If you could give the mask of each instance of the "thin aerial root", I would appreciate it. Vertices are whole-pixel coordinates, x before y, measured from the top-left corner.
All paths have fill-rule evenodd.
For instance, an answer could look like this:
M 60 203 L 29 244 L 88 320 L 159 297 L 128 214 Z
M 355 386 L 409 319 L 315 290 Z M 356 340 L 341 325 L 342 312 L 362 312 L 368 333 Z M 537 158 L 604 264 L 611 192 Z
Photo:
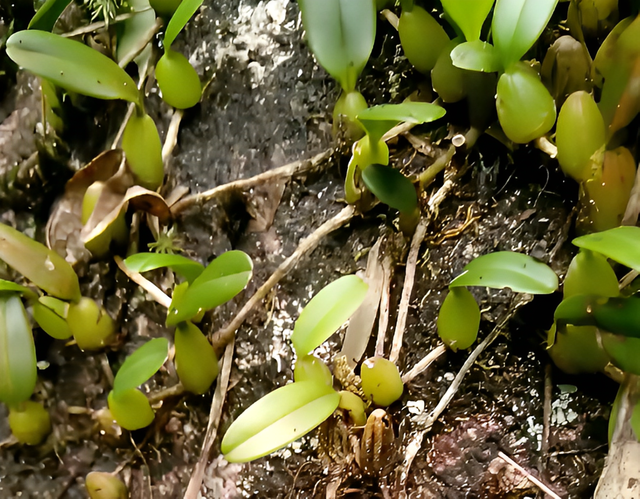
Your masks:
M 234 350 L 234 342 L 233 340 L 226 346 L 223 358 L 221 370 L 211 405 L 208 424 L 199 459 L 194 469 L 183 499 L 197 499 L 199 495 L 203 480 L 211 449 L 216 439 L 225 398 L 228 389 Z
M 139 273 L 131 270 L 125 265 L 121 257 L 115 255 L 114 259 L 119 268 L 133 281 L 150 294 L 153 299 L 167 309 L 171 306 L 171 298 L 167 295 L 154 284 Z
M 402 376 L 402 382 L 405 384 L 409 383 L 416 377 L 423 372 L 436 360 L 443 355 L 446 351 L 446 347 L 443 345 L 439 345 L 428 354 L 409 371 Z
M 314 170 L 321 164 L 328 160 L 332 155 L 334 150 L 330 148 L 308 160 L 300 160 L 262 173 L 250 178 L 233 181 L 203 192 L 194 194 L 186 197 L 171 207 L 172 213 L 175 217 L 194 204 L 202 204 L 224 193 L 235 190 L 243 189 L 247 189 L 275 179 L 288 178 Z
M 389 357 L 390 362 L 397 362 L 401 349 L 411 296 L 415 279 L 415 274 L 420 247 L 426 234 L 427 226 L 427 222 L 426 218 L 421 218 L 413 236 L 409 253 L 407 260 L 405 277 L 398 314 L 391 351 Z
M 534 484 L 542 491 L 553 499 L 563 499 L 549 487 L 508 456 L 501 451 L 499 451 L 497 455 L 507 463 L 512 466 L 516 469 L 531 482 Z

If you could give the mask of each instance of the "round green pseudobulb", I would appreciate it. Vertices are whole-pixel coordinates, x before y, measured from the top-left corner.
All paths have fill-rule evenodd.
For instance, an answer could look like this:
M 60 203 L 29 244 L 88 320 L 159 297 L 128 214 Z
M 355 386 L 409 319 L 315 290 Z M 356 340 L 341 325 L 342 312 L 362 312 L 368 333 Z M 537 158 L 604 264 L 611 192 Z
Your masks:
M 597 328 L 593 326 L 577 326 L 567 325 L 560 328 L 555 334 L 555 341 L 548 351 L 550 356 L 557 367 L 569 374 L 593 373 L 602 371 L 609 361 L 608 357 L 598 343 L 597 334 Z
M 354 141 L 364 136 L 365 132 L 356 119 L 358 113 L 368 108 L 367 102 L 359 91 L 355 91 L 348 92 L 342 92 L 336 103 L 333 113 L 333 133 L 335 137 L 343 129 L 346 138 Z
M 425 74 L 433 69 L 439 56 L 449 42 L 449 38 L 440 24 L 425 10 L 417 5 L 411 11 L 403 10 L 398 22 L 398 30 L 402 47 L 407 58 L 418 71 Z
M 305 355 L 297 360 L 294 370 L 294 379 L 296 382 L 305 381 L 314 381 L 331 386 L 333 385 L 333 377 L 329 369 L 323 361 L 312 355 Z
M 112 390 L 108 397 L 108 406 L 115 421 L 123 428 L 131 431 L 146 427 L 153 421 L 155 415 L 146 396 L 137 389 L 131 389 L 118 393 L 117 397 Z
M 437 322 L 437 328 L 439 336 L 446 345 L 454 351 L 469 348 L 476 340 L 480 322 L 480 309 L 475 299 L 468 289 L 463 287 L 456 287 L 451 289 L 443 302 L 438 315 Z
M 168 104 L 178 109 L 185 109 L 195 106 L 200 100 L 202 91 L 200 80 L 196 71 L 186 58 L 181 53 L 171 50 L 167 50 L 157 63 L 155 71 L 156 79 L 161 90 L 163 100 Z
M 213 347 L 197 326 L 187 320 L 178 324 L 175 334 L 175 359 L 176 371 L 182 384 L 186 390 L 196 394 L 203 394 L 208 390 L 218 374 L 218 361 Z
M 500 77 L 497 87 L 497 98 L 496 105 L 499 121 L 506 136 L 515 143 L 526 143 L 538 138 L 547 133 L 554 125 L 556 118 L 555 102 L 535 71 L 523 63 L 519 63 L 510 68 Z
M 72 336 L 72 333 L 66 320 L 44 305 L 38 302 L 34 302 L 32 305 L 32 310 L 33 318 L 43 331 L 44 331 L 50 336 L 56 339 L 65 340 Z
M 367 420 L 365 412 L 366 407 L 363 400 L 357 395 L 349 391 L 344 390 L 339 392 L 340 396 L 339 408 L 348 411 L 351 418 L 355 425 L 360 426 L 364 426 Z
M 434 89 L 445 103 L 453 103 L 461 100 L 466 97 L 465 76 L 466 71 L 456 67 L 452 64 L 451 51 L 461 42 L 458 40 L 453 40 L 447 44 L 438 58 L 431 72 L 432 85 Z
M 605 257 L 600 254 L 587 250 L 582 250 L 573 258 L 567 271 L 563 287 L 564 298 L 568 298 L 576 295 L 594 295 L 608 297 L 614 297 L 619 295 L 619 287 L 617 278 L 615 273 Z
M 106 472 L 90 472 L 85 479 L 85 486 L 91 499 L 128 499 L 129 495 L 126 486 L 118 477 Z
M 97 350 L 111 343 L 116 332 L 116 324 L 106 312 L 105 310 L 100 308 L 95 301 L 84 296 L 78 303 L 71 303 L 67 315 L 67 322 L 72 333 L 79 347 L 83 350 Z
M 149 4 L 155 11 L 158 15 L 166 18 L 170 18 L 173 14 L 182 1 L 183 0 L 149 0 Z
M 590 179 L 598 162 L 591 158 L 605 145 L 605 128 L 604 121 L 596 103 L 588 92 L 580 91 L 570 95 L 563 105 L 558 117 L 556 129 L 556 143 L 558 150 L 557 157 L 563 172 L 580 182 Z
M 368 359 L 362 364 L 360 376 L 362 381 L 362 389 L 365 395 L 375 404 L 379 406 L 388 406 L 400 398 L 403 392 L 403 384 L 397 366 L 388 360 L 381 357 L 374 357 Z
M 580 232 L 598 232 L 610 229 L 620 225 L 628 203 L 634 183 L 636 174 L 636 163 L 630 151 L 624 146 L 605 152 L 601 171 L 596 172 L 594 176 L 584 184 L 584 192 L 580 202 L 582 206 L 578 219 L 577 227 Z
M 155 122 L 148 114 L 139 115 L 135 112 L 129 120 L 124 130 L 122 140 L 122 148 L 125 153 L 126 159 L 137 180 L 142 187 L 155 191 L 162 183 L 164 175 L 164 168 L 162 158 L 162 145 Z
M 51 426 L 49 414 L 41 404 L 33 401 L 25 401 L 17 407 L 10 407 L 8 421 L 13 435 L 17 438 L 20 443 L 30 445 L 38 445 L 51 430 Z

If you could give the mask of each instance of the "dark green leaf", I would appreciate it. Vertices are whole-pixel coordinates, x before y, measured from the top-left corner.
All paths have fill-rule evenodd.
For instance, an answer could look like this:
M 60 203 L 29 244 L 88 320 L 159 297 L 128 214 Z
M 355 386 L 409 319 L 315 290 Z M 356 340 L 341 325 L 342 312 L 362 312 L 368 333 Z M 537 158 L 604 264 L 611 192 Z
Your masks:
M 346 275 L 326 286 L 306 305 L 295 324 L 291 340 L 298 356 L 300 357 L 308 354 L 333 334 L 357 309 L 365 298 L 369 286 L 355 275 Z
M 12 406 L 29 399 L 33 392 L 37 378 L 36 355 L 34 342 L 30 325 L 23 305 L 18 295 L 6 293 L 0 293 L 0 401 Z
M 550 19 L 557 4 L 558 0 L 497 0 L 492 23 L 492 30 L 493 42 L 501 57 L 504 69 L 520 60 L 533 45 L 543 31 Z
M 475 71 L 486 72 L 495 72 L 501 70 L 501 62 L 497 52 L 492 44 L 478 40 L 476 41 L 461 43 L 452 50 L 451 54 L 451 58 L 454 65 L 459 68 Z
M 7 225 L 0 224 L 0 259 L 23 275 L 37 286 L 52 295 L 65 300 L 76 301 L 80 299 L 80 291 L 78 279 L 72 267 L 61 257 L 57 253 Z
M 38 10 L 29 23 L 28 29 L 33 29 L 51 32 L 56 22 L 62 13 L 72 0 L 47 0 Z
M 197 262 L 188 258 L 178 255 L 154 253 L 137 253 L 125 259 L 124 264 L 131 270 L 135 272 L 142 273 L 159 268 L 168 267 L 191 283 L 204 271 L 204 266 Z
M 298 4 L 302 14 L 303 23 L 309 45 L 318 62 L 332 77 L 338 81 L 345 92 L 349 92 L 355 89 L 356 82 L 370 55 L 374 43 L 376 27 L 376 15 L 375 2 L 371 0 L 299 0 Z
M 601 254 L 636 271 L 640 271 L 640 227 L 630 226 L 621 226 L 605 231 L 586 235 L 577 238 L 573 240 L 573 244 L 581 248 L 587 249 Z
M 134 82 L 129 75 L 112 60 L 83 44 L 45 31 L 29 30 L 15 33 L 7 40 L 6 51 L 10 58 L 20 66 L 43 78 L 67 90 L 102 99 L 122 99 L 137 103 L 140 99 L 140 95 Z
M 494 4 L 494 0 L 442 0 L 442 4 L 446 12 L 463 32 L 467 41 L 474 41 L 479 39 L 481 30 L 484 22 Z
M 392 167 L 378 164 L 374 164 L 367 167 L 362 170 L 362 177 L 364 182 L 368 189 L 376 195 L 380 201 L 401 212 L 410 213 L 416 209 L 417 205 L 417 196 L 415 188 L 410 180 L 406 177 L 398 170 Z
M 168 341 L 164 338 L 156 338 L 149 341 L 140 347 L 127 358 L 118 371 L 115 377 L 113 385 L 113 392 L 116 397 L 121 393 L 135 388 L 144 383 L 156 373 L 165 362 L 168 356 Z
M 192 319 L 202 310 L 206 311 L 216 307 L 230 300 L 243 290 L 251 278 L 253 266 L 250 257 L 241 251 L 234 250 L 225 253 L 212 261 L 187 289 L 184 293 L 173 298 L 167 317 L 167 325 L 175 325 L 179 322 Z
M 385 104 L 372 107 L 360 112 L 357 117 L 358 121 L 363 125 L 372 142 L 379 140 L 388 131 L 399 123 L 404 122 L 416 124 L 426 123 L 434 121 L 444 116 L 446 112 L 442 107 L 434 104 L 419 102 L 406 102 L 399 104 Z
M 515 292 L 538 294 L 547 294 L 552 293 L 558 288 L 558 279 L 556 275 L 547 265 L 521 253 L 504 251 L 492 253 L 478 257 L 464 267 L 464 272 L 451 282 L 450 288 L 464 286 L 480 286 L 498 289 L 509 288 Z
M 293 383 L 277 389 L 255 403 L 234 421 L 224 436 L 221 445 L 221 450 L 228 462 L 246 462 L 264 456 L 281 448 L 306 434 L 330 416 L 338 406 L 341 396 L 330 386 L 312 381 L 302 381 Z
M 165 51 L 169 49 L 180 32 L 191 18 L 202 4 L 204 0 L 183 0 L 177 8 L 170 20 L 165 31 L 164 42 Z

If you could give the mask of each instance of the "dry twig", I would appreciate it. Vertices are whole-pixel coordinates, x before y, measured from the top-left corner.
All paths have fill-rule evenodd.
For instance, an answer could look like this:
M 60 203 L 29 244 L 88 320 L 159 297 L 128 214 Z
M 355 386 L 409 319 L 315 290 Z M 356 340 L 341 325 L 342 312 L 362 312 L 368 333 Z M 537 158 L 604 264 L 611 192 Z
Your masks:
M 349 205 L 344 208 L 335 216 L 327 221 L 306 238 L 301 241 L 293 254 L 288 257 L 274 272 L 269 278 L 254 294 L 226 327 L 216 332 L 213 337 L 212 342 L 215 350 L 219 351 L 234 338 L 235 333 L 240 326 L 246 319 L 248 315 L 253 309 L 268 293 L 297 263 L 304 255 L 315 249 L 320 242 L 325 236 L 349 222 L 355 214 L 355 210 L 353 206 Z
M 549 487 L 508 456 L 501 451 L 498 451 L 498 456 L 510 465 L 516 469 L 531 482 L 535 484 L 538 488 L 553 499 L 563 499 Z
M 197 499 L 203 481 L 205 469 L 208 463 L 209 455 L 213 444 L 216 438 L 225 397 L 227 392 L 232 364 L 234 348 L 233 338 L 226 346 L 222 363 L 222 366 L 213 398 L 209 416 L 209 420 L 199 460 L 194 469 L 185 494 L 184 499 Z
M 446 352 L 446 348 L 444 345 L 440 345 L 431 351 L 409 371 L 402 376 L 402 380 L 403 384 L 409 383 L 416 377 L 423 372 L 436 360 Z

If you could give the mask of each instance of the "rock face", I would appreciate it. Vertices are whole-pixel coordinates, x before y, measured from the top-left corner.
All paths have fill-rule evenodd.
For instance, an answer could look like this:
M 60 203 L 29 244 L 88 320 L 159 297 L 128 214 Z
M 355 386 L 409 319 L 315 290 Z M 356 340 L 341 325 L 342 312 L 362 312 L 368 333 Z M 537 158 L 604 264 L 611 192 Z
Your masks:
M 338 95 L 337 87 L 315 63 L 305 46 L 296 3 L 286 0 L 208 0 L 172 46 L 190 59 L 206 86 L 201 104 L 185 112 L 175 151 L 167 167 L 170 186 L 185 186 L 199 192 L 312 155 L 331 146 L 331 108 Z M 552 425 L 545 453 L 542 444 L 545 364 L 549 362 L 541 344 L 552 306 L 537 299 L 473 366 L 454 400 L 415 459 L 405 488 L 410 497 L 457 498 L 532 494 L 533 486 L 498 458 L 498 451 L 505 452 L 570 497 L 589 497 L 602 466 L 612 385 L 598 378 L 575 379 L 554 372 L 554 383 L 577 384 L 577 393 L 551 391 Z M 110 388 L 107 366 L 119 366 L 126 356 L 151 337 L 174 336 L 164 325 L 165 313 L 104 260 L 82 269 L 83 294 L 100 298 L 119 321 L 124 342 L 119 350 L 89 357 L 73 347 L 38 336 L 38 357 L 50 366 L 39 373 L 43 384 L 38 395 L 46 400 L 55 430 L 56 456 L 51 447 L 28 449 L 0 446 L 0 497 L 56 497 L 64 488 L 68 498 L 84 497 L 83 487 L 75 479 L 93 470 L 110 471 L 129 458 L 124 475 L 133 498 L 181 498 L 200 452 L 208 421 L 211 396 L 167 399 L 150 431 L 132 434 L 145 459 L 135 453 L 129 437 L 112 428 L 95 431 Z M 577 192 L 535 151 L 520 149 L 510 157 L 489 137 L 467 159 L 472 166 L 432 218 L 420 258 L 400 362 L 404 374 L 439 344 L 434 323 L 448 283 L 471 258 L 495 250 L 520 251 L 544 258 L 565 236 L 564 228 Z M 186 211 L 175 226 L 186 254 L 204 263 L 231 248 L 246 251 L 254 260 L 254 278 L 244 293 L 203 320 L 202 331 L 213 332 L 227 323 L 250 296 L 305 237 L 342 208 L 344 161 L 333 159 L 318 172 L 288 181 L 268 183 L 245 192 L 236 192 Z M 394 242 L 390 324 L 394 324 L 404 276 L 405 242 L 394 227 L 395 212 L 378 207 L 329 236 L 286 277 L 237 332 L 235 360 L 218 435 L 254 401 L 292 379 L 293 354 L 289 340 L 295 319 L 310 297 L 339 276 L 365 269 L 367 252 L 383 234 Z M 219 454 L 217 441 L 203 480 L 202 497 L 325 497 L 327 491 L 351 490 L 356 497 L 380 497 L 380 488 L 392 485 L 396 477 L 364 477 L 353 462 L 351 436 L 338 415 L 323 426 L 321 438 L 313 433 L 279 452 L 247 465 L 227 464 Z M 422 84 L 399 53 L 397 34 L 381 19 L 374 55 L 361 80 L 363 93 L 371 103 L 398 102 Z M 389 409 L 401 458 L 412 431 L 412 417 L 433 409 L 467 355 L 449 353 L 405 388 L 402 398 Z M 33 150 L 38 101 L 25 104 L 5 96 L 2 130 L 24 114 L 14 148 L 24 160 Z M 509 293 L 477 291 L 483 310 L 482 338 L 509 308 Z M 417 153 L 407 140 L 399 139 L 392 147 L 392 157 L 412 169 L 429 165 L 433 158 Z M 3 219 L 39 235 L 42 221 L 17 204 L 3 213 Z M 164 136 L 172 111 L 161 102 L 153 86 L 147 105 Z M 122 109 L 109 107 L 113 123 L 105 119 L 106 110 L 97 118 L 104 135 L 115 134 Z M 336 334 L 316 353 L 328 362 L 340 349 L 341 338 Z M 178 382 L 170 368 L 149 382 L 151 391 Z M 0 405 L 0 443 L 9 436 L 5 408 Z M 556 269 L 567 268 L 568 254 L 561 250 L 550 263 Z M 88 142 L 85 150 L 73 151 L 73 157 L 88 159 L 96 152 Z M 469 213 L 481 217 L 465 230 L 457 233 Z M 167 290 L 172 286 L 171 276 L 155 276 Z

